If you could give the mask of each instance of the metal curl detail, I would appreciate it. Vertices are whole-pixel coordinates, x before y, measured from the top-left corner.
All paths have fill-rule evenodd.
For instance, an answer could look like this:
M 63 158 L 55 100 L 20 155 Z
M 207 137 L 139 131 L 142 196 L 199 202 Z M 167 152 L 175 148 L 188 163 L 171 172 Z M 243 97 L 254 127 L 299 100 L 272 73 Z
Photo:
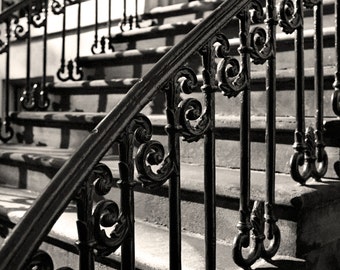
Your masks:
M 334 113 L 338 116 L 340 116 L 340 90 L 335 90 L 332 95 L 331 102 L 332 100 L 332 108 Z
M 229 56 L 230 50 L 230 45 L 229 40 L 224 34 L 220 33 L 217 33 L 215 37 L 215 41 L 214 45 L 215 51 L 215 56 L 219 58 L 226 58 Z
M 253 0 L 251 1 L 250 12 L 250 18 L 251 20 L 254 24 L 263 23 L 265 18 L 265 15 L 262 4 L 261 3 L 259 0 Z
M 39 28 L 45 26 L 46 26 L 46 19 L 45 15 L 44 17 L 39 13 L 34 13 L 31 15 L 31 19 L 30 22 L 34 27 Z
M 94 179 L 93 183 L 95 190 L 96 194 L 103 196 L 109 193 L 111 189 L 114 185 L 116 182 L 113 177 L 111 171 L 107 165 L 100 163 L 98 164 L 97 164 L 93 170 L 93 175 Z
M 180 113 L 179 122 L 182 127 L 181 135 L 184 137 L 184 141 L 192 142 L 197 141 L 203 136 L 206 131 L 210 126 L 210 122 L 209 118 L 205 112 L 203 113 L 201 102 L 193 98 L 189 98 L 179 103 Z M 192 124 L 194 121 L 195 125 Z
M 9 119 L 6 119 L 4 123 L 0 123 L 0 140 L 5 143 L 12 139 L 14 135 L 14 131 L 12 127 L 11 128 Z M 4 131 L 3 129 L 4 126 Z
M 179 86 L 180 86 L 179 90 L 184 93 L 186 94 L 190 94 L 197 88 L 198 82 L 197 77 L 194 71 L 190 68 L 186 67 L 182 67 L 177 71 L 175 76 L 174 77 L 174 82 L 180 82 Z
M 53 14 L 58 15 L 59 15 L 65 12 L 65 6 L 61 4 L 58 0 L 53 0 L 52 2 L 51 9 L 53 13 Z
M 174 169 L 174 165 L 169 155 L 165 156 L 165 151 L 163 145 L 159 142 L 154 140 L 150 140 L 140 146 L 135 157 L 136 167 L 138 174 L 137 178 L 142 182 L 145 187 L 152 189 L 160 186 L 166 182 L 169 178 Z M 152 168 L 152 166 L 161 166 L 155 172 Z
M 267 60 L 273 55 L 273 46 L 272 42 L 268 39 L 266 30 L 264 28 L 260 27 L 256 27 L 254 28 L 253 28 L 250 34 L 250 38 L 251 44 L 252 49 L 250 55 L 252 57 L 254 65 L 255 64 L 263 64 Z
M 248 81 L 248 77 L 244 68 L 241 69 L 239 61 L 235 58 L 228 57 L 223 59 L 218 63 L 217 70 L 218 85 L 223 94 L 229 98 L 231 97 L 235 97 L 241 92 L 246 89 Z
M 57 77 L 59 80 L 64 82 L 70 80 L 75 81 L 81 81 L 84 75 L 83 71 L 81 67 L 80 68 L 76 62 L 76 66 L 75 68 L 74 61 L 70 60 L 69 61 L 67 65 L 67 73 L 64 64 L 60 65 L 62 66 L 58 69 L 57 73 Z M 75 73 L 74 71 L 75 69 Z
M 32 88 L 28 86 L 24 89 L 21 97 L 20 98 L 20 102 L 22 106 L 25 110 L 30 111 L 34 110 L 36 107 L 36 94 L 38 87 L 37 83 L 36 85 L 35 83 Z
M 232 252 L 234 261 L 236 264 L 244 269 L 251 269 L 250 266 L 255 263 L 256 260 L 260 258 L 263 246 L 263 242 L 265 238 L 264 233 L 263 205 L 261 202 L 255 201 L 251 215 L 251 219 L 250 224 L 245 224 L 241 223 L 238 225 L 239 233 L 234 239 Z M 250 250 L 245 257 L 243 250 L 247 248 Z M 250 241 L 253 241 L 253 244 L 251 245 Z
M 117 250 L 120 246 L 129 230 L 127 219 L 120 213 L 118 205 L 114 201 L 110 200 L 103 200 L 97 204 L 93 213 L 94 227 L 94 236 L 96 241 L 95 248 L 97 251 L 99 256 L 107 256 Z M 103 228 L 113 228 L 109 236 Z
M 295 8 L 295 6 L 292 0 L 283 0 L 280 2 L 279 11 L 279 18 L 280 16 L 279 24 L 282 29 L 286 34 L 290 34 L 294 32 L 295 30 L 303 25 L 302 11 L 299 9 Z
M 7 53 L 8 51 L 8 44 L 7 42 L 3 42 L 0 38 L 0 55 L 4 53 Z
M 18 24 L 17 24 L 14 30 L 14 34 L 17 39 L 19 40 L 23 40 L 27 38 L 28 36 L 28 31 L 26 30 L 25 32 L 25 28 L 22 25 Z
M 308 127 L 305 134 L 305 141 L 304 148 L 297 143 L 294 144 L 295 152 L 292 156 L 290 160 L 290 165 L 291 169 L 290 172 L 293 179 L 297 182 L 303 185 L 311 177 L 318 181 L 326 174 L 328 166 L 328 157 L 326 152 L 322 143 L 316 143 L 316 140 L 313 127 Z M 297 134 L 296 136 L 302 136 Z
M 255 263 L 259 258 L 270 259 L 275 255 L 279 247 L 281 239 L 280 231 L 276 224 L 276 220 L 270 216 L 264 216 L 264 202 L 256 201 L 255 200 L 250 218 L 250 224 L 242 223 L 238 225 L 239 233 L 234 240 L 232 254 L 233 252 L 233 257 L 236 264 L 244 269 L 249 270 L 251 265 Z M 267 247 L 263 244 L 265 239 L 270 241 Z M 248 249 L 248 253 L 245 255 L 243 251 L 244 249 Z M 267 207 L 272 207 L 267 204 Z M 252 240 L 253 244 L 250 244 Z
M 37 269 L 42 270 L 53 270 L 54 268 L 53 261 L 51 257 L 47 252 L 41 250 L 37 250 L 39 251 L 35 252 L 28 264 L 25 268 L 25 270 Z

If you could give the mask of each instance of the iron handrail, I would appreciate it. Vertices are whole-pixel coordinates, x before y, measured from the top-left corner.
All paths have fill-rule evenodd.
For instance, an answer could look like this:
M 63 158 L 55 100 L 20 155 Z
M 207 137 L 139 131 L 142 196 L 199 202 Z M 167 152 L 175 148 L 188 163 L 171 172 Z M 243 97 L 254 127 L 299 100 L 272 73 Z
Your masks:
M 225 1 L 218 7 L 203 21 L 198 25 L 182 40 L 171 49 L 163 58 L 158 61 L 150 71 L 131 88 L 124 98 L 92 131 L 79 148 L 58 172 L 15 228 L 12 234 L 4 243 L 0 252 L 0 270 L 11 269 L 21 269 L 25 263 L 39 246 L 54 224 L 72 199 L 77 190 L 93 168 L 100 160 L 136 114 L 160 91 L 162 86 L 167 80 L 194 52 L 198 50 L 216 33 L 251 2 L 250 0 L 232 0 Z

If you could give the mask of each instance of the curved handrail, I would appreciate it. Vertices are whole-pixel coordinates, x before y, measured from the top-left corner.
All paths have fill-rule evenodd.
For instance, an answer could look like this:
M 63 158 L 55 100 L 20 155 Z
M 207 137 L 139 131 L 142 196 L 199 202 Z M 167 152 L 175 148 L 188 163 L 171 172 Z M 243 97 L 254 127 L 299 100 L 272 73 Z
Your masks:
M 20 269 L 39 246 L 52 227 L 69 203 L 77 189 L 110 147 L 135 115 L 160 91 L 161 87 L 166 81 L 193 53 L 199 49 L 215 34 L 235 16 L 251 2 L 251 0 L 230 0 L 224 2 L 218 7 L 203 21 L 198 25 L 182 40 L 171 49 L 164 57 L 160 59 L 148 73 L 131 88 L 124 98 L 92 131 L 79 148 L 58 172 L 17 226 L 10 237 L 4 241 L 0 254 L 0 270 L 13 269 Z

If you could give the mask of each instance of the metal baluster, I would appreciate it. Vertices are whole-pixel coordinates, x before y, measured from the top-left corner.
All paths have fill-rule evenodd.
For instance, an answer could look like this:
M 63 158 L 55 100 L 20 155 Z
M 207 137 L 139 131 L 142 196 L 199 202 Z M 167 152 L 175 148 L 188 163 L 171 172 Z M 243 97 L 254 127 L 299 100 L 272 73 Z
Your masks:
M 49 1 L 45 0 L 45 7 L 44 11 L 45 13 L 44 24 L 43 45 L 43 74 L 41 84 L 41 91 L 40 89 L 37 105 L 40 109 L 44 110 L 48 108 L 50 101 L 47 96 L 46 84 L 47 68 L 47 33 L 48 13 L 48 5 Z
M 111 36 L 112 19 L 112 0 L 109 0 L 108 11 L 108 49 L 112 51 L 113 53 L 115 50 L 115 49 L 113 45 L 112 34 Z
M 295 3 L 295 8 L 291 0 L 283 0 L 280 4 L 280 19 L 279 23 L 285 33 L 290 34 L 295 31 L 295 64 L 296 68 L 295 73 L 295 95 L 296 117 L 296 125 L 295 136 L 293 147 L 295 151 L 290 160 L 290 165 L 291 169 L 290 172 L 293 179 L 303 185 L 312 174 L 310 159 L 305 158 L 306 149 L 305 136 L 305 121 L 304 86 L 304 48 L 303 25 L 303 13 L 302 0 L 297 0 Z M 301 166 L 306 163 L 308 164 L 301 170 Z
M 10 50 L 11 28 L 11 21 L 9 18 L 6 22 L 6 36 L 7 40 L 5 45 L 4 43 L 0 53 L 6 53 L 6 68 L 5 89 L 5 118 L 0 120 L 4 122 L 0 124 L 1 131 L 0 134 L 0 139 L 5 143 L 9 141 L 13 136 L 14 135 L 14 131 L 10 125 L 9 106 L 10 84 L 9 86 L 10 74 Z M 3 136 L 2 129 L 3 125 L 6 129 L 4 130 L 5 134 Z
M 261 203 L 255 202 L 252 213 L 250 211 L 250 181 L 251 177 L 250 172 L 250 162 L 251 158 L 250 147 L 250 66 L 250 54 L 253 50 L 251 46 L 249 32 L 250 28 L 249 5 L 248 8 L 241 12 L 238 16 L 240 24 L 240 43 L 239 51 L 241 55 L 242 66 L 241 71 L 244 77 L 244 87 L 242 90 L 240 124 L 240 206 L 239 210 L 240 214 L 240 220 L 238 223 L 237 227 L 239 231 L 238 235 L 235 237 L 233 245 L 233 258 L 236 264 L 243 268 L 248 270 L 253 263 L 261 256 L 264 238 L 262 226 L 263 212 L 263 207 Z M 251 247 L 248 256 L 244 257 L 243 249 L 248 247 Z M 250 246 L 250 240 L 252 239 L 254 243 Z M 254 236 L 255 237 L 251 237 L 251 231 Z M 256 222 L 253 221 L 255 216 Z
M 124 32 L 124 28 L 127 24 L 128 23 L 127 18 L 126 10 L 127 12 L 126 5 L 126 0 L 124 0 L 123 5 L 123 17 L 119 25 L 120 25 L 120 28 L 122 32 Z
M 316 152 L 314 159 L 315 159 L 314 164 L 312 168 L 312 176 L 317 180 L 321 179 L 326 173 L 328 168 L 328 159 L 327 154 L 325 150 L 325 145 L 323 139 L 323 117 L 324 111 L 323 106 L 324 86 L 323 63 L 323 5 L 322 0 L 318 0 L 314 5 L 314 18 L 315 34 L 314 39 L 315 61 L 315 76 L 314 80 L 315 94 L 315 99 L 316 113 L 315 117 L 316 121 L 315 125 L 316 129 L 314 133 L 316 135 L 312 137 L 313 142 L 313 146 Z
M 177 107 L 179 100 L 179 94 L 176 90 L 176 87 L 174 81 L 170 81 L 170 89 L 166 92 L 167 96 L 167 103 L 166 110 L 168 118 L 168 124 L 166 128 L 168 135 L 168 146 L 171 160 L 172 160 L 175 169 L 169 180 L 169 250 L 170 254 L 169 261 L 169 270 L 182 270 L 181 259 L 181 219 L 180 196 L 180 143 L 179 139 L 180 133 L 178 121 L 174 116 L 178 115 L 178 111 Z
M 62 27 L 63 27 L 62 32 L 62 46 L 61 59 L 61 63 L 60 67 L 57 72 L 57 76 L 59 80 L 63 81 L 67 81 L 69 77 L 65 77 L 61 74 L 65 73 L 65 51 L 66 33 L 66 0 L 63 0 L 63 5 L 62 7 L 59 2 L 58 4 L 59 4 L 58 8 L 60 8 L 60 9 L 59 13 L 55 12 L 57 14 L 62 14 L 63 18 L 63 22 Z M 58 1 L 54 1 L 55 4 Z
M 215 201 L 216 193 L 216 183 L 215 148 L 215 135 L 214 131 L 215 125 L 215 88 L 214 84 L 215 80 L 215 50 L 213 50 L 213 44 L 209 42 L 201 51 L 203 66 L 203 85 L 201 89 L 204 94 L 206 106 L 206 111 L 210 120 L 210 125 L 204 137 L 204 183 L 205 219 L 205 253 L 206 261 L 205 266 L 207 270 L 211 270 L 216 269 L 216 199 Z
M 276 253 L 280 245 L 281 236 L 280 235 L 280 231 L 276 224 L 277 219 L 275 217 L 273 208 L 275 204 L 275 186 L 276 178 L 275 174 L 276 162 L 276 26 L 278 22 L 277 18 L 275 0 L 267 0 L 267 5 L 266 9 L 267 13 L 267 17 L 266 21 L 268 32 L 268 42 L 271 47 L 271 55 L 267 61 L 266 74 L 266 87 L 267 91 L 266 104 L 267 108 L 266 121 L 266 148 L 267 152 L 266 163 L 266 195 L 265 208 L 266 238 L 272 242 L 268 248 L 264 247 L 261 257 L 267 259 L 271 259 Z
M 35 109 L 36 105 L 36 102 L 35 93 L 38 87 L 37 86 L 33 87 L 31 85 L 31 78 L 30 74 L 31 72 L 30 68 L 31 64 L 31 36 L 32 8 L 32 0 L 30 0 L 27 9 L 27 22 L 26 43 L 26 83 L 24 92 L 21 99 L 20 100 L 23 107 L 27 110 L 31 110 Z
M 81 80 L 83 77 L 83 73 L 82 69 L 79 65 L 78 63 L 80 55 L 80 43 L 81 25 L 81 10 L 82 2 L 81 0 L 77 0 L 78 4 L 78 9 L 77 26 L 77 55 L 75 60 L 76 66 L 76 73 L 78 76 L 78 78 L 74 78 L 72 75 L 71 78 L 73 80 Z
M 139 22 L 138 7 L 138 0 L 135 0 L 135 26 L 136 28 L 140 28 Z
M 340 17 L 339 19 L 340 13 L 340 7 L 339 2 L 340 1 L 336 0 L 334 4 L 335 6 L 335 68 L 334 81 L 333 85 L 334 91 L 332 98 L 332 105 L 334 113 L 338 116 L 340 116 Z
M 135 270 L 135 240 L 134 217 L 134 195 L 133 188 L 135 184 L 134 175 L 134 161 L 133 156 L 134 142 L 134 138 L 135 140 L 133 129 L 129 128 L 125 135 L 125 138 L 120 142 L 119 147 L 119 153 L 120 161 L 119 166 L 121 178 L 119 185 L 121 189 L 121 206 L 123 215 L 127 218 L 128 228 L 129 226 L 129 232 L 122 244 L 121 251 L 121 269 L 131 270 Z

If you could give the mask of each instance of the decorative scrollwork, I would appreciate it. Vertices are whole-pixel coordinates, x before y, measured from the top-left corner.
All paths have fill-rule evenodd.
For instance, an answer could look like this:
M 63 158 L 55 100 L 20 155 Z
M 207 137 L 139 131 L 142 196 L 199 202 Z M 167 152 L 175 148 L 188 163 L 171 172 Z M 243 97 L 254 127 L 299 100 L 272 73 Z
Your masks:
M 114 201 L 108 200 L 104 200 L 99 202 L 96 206 L 93 214 L 94 224 L 94 235 L 96 242 L 95 248 L 98 252 L 98 256 L 106 256 L 117 250 L 120 246 L 129 230 L 127 219 L 120 213 L 118 205 Z M 103 228 L 109 228 L 113 228 L 109 237 Z
M 252 0 L 251 3 L 250 12 L 250 16 L 251 20 L 254 24 L 263 23 L 265 18 L 265 15 L 262 4 L 261 3 L 259 0 Z
M 250 267 L 254 262 L 260 258 L 271 259 L 276 253 L 279 247 L 281 238 L 279 229 L 276 224 L 276 220 L 271 217 L 264 218 L 264 203 L 259 201 L 255 201 L 253 207 L 250 219 L 251 226 L 244 224 L 239 224 L 238 228 L 240 232 L 234 241 L 233 246 L 233 256 L 235 263 L 244 269 L 250 269 Z M 270 241 L 268 247 L 265 247 L 264 242 L 266 238 Z M 266 235 L 264 233 L 266 229 Z M 251 240 L 253 242 L 251 245 Z
M 265 29 L 261 27 L 254 27 L 251 32 L 250 34 L 250 38 L 251 44 L 252 49 L 250 54 L 253 60 L 254 65 L 255 64 L 262 64 L 267 60 L 273 55 L 273 44 L 267 37 L 267 33 Z
M 14 33 L 15 37 L 19 40 L 23 40 L 27 38 L 28 36 L 28 30 L 23 27 L 22 25 L 18 24 L 17 24 L 14 30 Z
M 74 61 L 70 60 L 69 61 L 67 65 L 67 73 L 65 67 L 65 66 L 63 63 L 59 69 L 58 68 L 57 75 L 58 79 L 64 82 L 70 80 L 74 81 L 78 81 L 82 80 L 84 74 L 82 68 L 78 66 L 77 62 L 75 68 Z
M 296 29 L 302 26 L 303 24 L 302 10 L 299 8 L 295 8 L 295 6 L 292 0 L 283 0 L 280 2 L 279 11 L 279 15 L 280 17 L 279 24 L 282 29 L 285 33 L 289 34 L 293 33 Z
M 332 108 L 334 113 L 338 116 L 340 116 L 340 84 L 340 80 L 336 80 L 336 84 L 335 82 L 333 86 L 337 89 L 333 92 L 332 96 L 331 101 L 332 99 Z
M 0 38 L 0 55 L 6 52 L 7 54 L 8 50 L 8 44 L 7 42 L 3 42 Z
M 41 15 L 41 11 L 35 11 L 35 12 L 31 14 L 31 18 L 30 22 L 34 27 L 39 28 L 44 26 L 44 27 L 46 26 L 46 22 L 47 18 L 46 17 Z
M 236 58 L 228 57 L 223 59 L 218 63 L 217 70 L 217 76 L 219 83 L 218 85 L 223 94 L 229 98 L 231 97 L 235 97 L 246 88 L 249 79 L 244 68 L 241 69 L 239 61 Z
M 200 102 L 196 99 L 192 98 L 188 98 L 179 104 L 180 112 L 180 116 L 179 118 L 182 129 L 181 135 L 184 137 L 184 140 L 189 142 L 198 141 L 203 135 L 209 127 L 210 121 L 206 113 L 202 113 L 202 106 Z M 192 121 L 196 123 L 195 125 L 192 125 Z
M 34 84 L 32 88 L 28 86 L 28 87 L 24 89 L 21 97 L 20 98 L 20 102 L 23 108 L 29 111 L 34 110 L 36 106 L 36 102 L 35 97 L 36 99 L 36 94 L 38 86 L 37 84 Z
M 99 36 L 95 35 L 94 42 L 92 46 L 91 45 L 91 50 L 92 54 L 96 55 L 97 54 L 104 54 L 105 52 L 106 39 L 105 36 L 102 37 L 99 43 L 98 37 Z M 100 50 L 98 50 L 98 46 L 100 42 Z
M 65 12 L 65 6 L 61 4 L 58 0 L 53 0 L 52 3 L 51 7 L 53 14 L 58 15 L 59 15 Z
M 10 125 L 10 122 L 9 117 L 6 117 L 5 122 L 3 123 L 0 122 L 0 140 L 5 143 L 12 139 L 14 134 L 14 130 L 13 129 Z
M 201 138 L 209 127 L 210 121 L 206 114 L 203 110 L 201 103 L 196 99 L 190 98 L 180 101 L 179 93 L 181 92 L 187 94 L 192 93 L 197 87 L 197 77 L 193 70 L 187 67 L 183 67 L 178 70 L 173 78 L 173 88 L 177 94 L 175 94 L 176 97 L 174 101 L 176 105 L 179 101 L 179 103 L 175 111 L 167 110 L 167 113 L 169 121 L 174 123 L 174 121 L 181 125 L 181 129 L 180 133 L 183 137 L 184 141 L 190 142 L 197 141 Z M 178 119 L 175 119 L 177 115 Z
M 50 101 L 47 95 L 46 87 L 42 87 L 38 84 L 34 84 L 32 88 L 26 88 L 24 89 L 21 97 L 20 98 L 20 102 L 22 106 L 25 110 L 31 111 L 36 109 L 40 110 L 44 110 L 48 108 L 50 104 Z
M 250 269 L 250 267 L 255 261 L 261 257 L 261 253 L 263 245 L 263 242 L 265 238 L 264 233 L 263 208 L 262 204 L 256 201 L 254 204 L 253 210 L 251 216 L 251 224 L 241 223 L 238 224 L 239 233 L 234 240 L 233 244 L 233 248 L 232 252 L 234 261 L 237 265 L 245 269 Z M 248 250 L 246 256 L 244 256 L 244 249 Z M 253 244 L 251 246 L 251 240 L 253 240 Z
M 305 147 L 295 146 L 295 152 L 292 156 L 290 161 L 291 173 L 292 178 L 297 182 L 301 184 L 305 184 L 308 179 L 312 177 L 317 180 L 319 180 L 326 174 L 328 166 L 328 157 L 326 152 L 322 143 L 316 143 L 316 139 L 314 129 L 309 126 L 306 131 L 305 138 Z M 301 134 L 295 136 L 302 136 Z
M 36 269 L 43 270 L 53 270 L 54 268 L 53 261 L 51 257 L 47 252 L 40 250 L 38 250 L 32 257 L 29 263 L 25 269 L 26 270 Z
M 93 183 L 95 190 L 96 194 L 103 196 L 109 193 L 109 192 L 116 182 L 113 177 L 110 169 L 104 164 L 100 163 L 95 166 L 93 173 L 94 179 Z
M 159 142 L 154 140 L 150 140 L 140 146 L 137 153 L 135 158 L 136 164 L 136 168 L 138 172 L 138 179 L 142 182 L 145 187 L 150 188 L 155 188 L 161 186 L 164 182 L 168 180 L 170 176 L 173 171 L 174 166 L 169 155 L 165 156 L 164 146 Z M 161 166 L 155 172 L 152 168 L 152 166 Z

